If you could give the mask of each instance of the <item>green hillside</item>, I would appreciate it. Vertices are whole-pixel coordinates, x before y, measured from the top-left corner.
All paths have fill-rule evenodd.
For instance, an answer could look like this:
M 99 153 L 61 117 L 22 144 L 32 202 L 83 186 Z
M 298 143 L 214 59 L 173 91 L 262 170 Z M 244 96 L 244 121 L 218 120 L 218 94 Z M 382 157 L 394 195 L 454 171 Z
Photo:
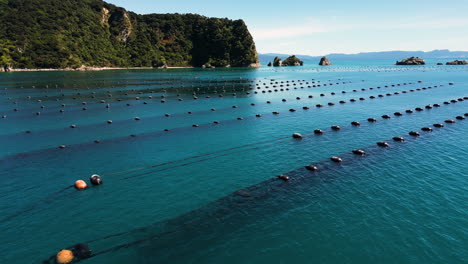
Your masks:
M 212 18 L 191 14 L 161 14 L 139 15 L 100 0 L 0 0 L 0 65 L 16 68 L 77 68 L 82 66 L 111 67 L 159 67 L 164 65 L 173 66 L 201 66 L 207 64 L 218 67 L 230 66 L 235 67 L 253 66 L 258 60 L 255 44 L 243 20 L 235 20 Z

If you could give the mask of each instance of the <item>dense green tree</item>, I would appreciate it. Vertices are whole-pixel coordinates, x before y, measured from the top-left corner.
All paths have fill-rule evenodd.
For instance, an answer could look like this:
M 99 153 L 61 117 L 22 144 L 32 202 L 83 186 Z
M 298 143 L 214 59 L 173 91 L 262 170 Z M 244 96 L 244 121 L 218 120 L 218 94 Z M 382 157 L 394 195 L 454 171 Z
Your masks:
M 9 64 L 16 68 L 56 68 L 88 66 L 135 67 L 184 66 L 201 66 L 205 64 L 216 66 L 248 66 L 259 62 L 254 42 L 243 20 L 216 19 L 192 14 L 161 14 L 139 15 L 100 0 L 0 0 L 0 47 L 1 65 Z

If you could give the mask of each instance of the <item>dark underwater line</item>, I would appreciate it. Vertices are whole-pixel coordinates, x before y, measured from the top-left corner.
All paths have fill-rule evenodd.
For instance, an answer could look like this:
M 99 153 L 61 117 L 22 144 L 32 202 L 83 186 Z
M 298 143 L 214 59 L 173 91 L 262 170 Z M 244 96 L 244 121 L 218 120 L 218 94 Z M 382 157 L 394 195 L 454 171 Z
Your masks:
M 136 137 L 146 137 L 156 136 L 167 133 L 171 133 L 179 131 L 184 131 L 191 128 L 189 126 L 185 126 L 183 127 L 179 127 L 175 129 L 164 131 L 155 131 L 138 134 L 127 136 L 118 137 L 110 139 L 103 141 L 104 142 L 117 142 L 127 140 Z M 32 155 L 49 151 L 56 150 L 57 147 L 53 148 L 45 148 L 37 150 L 21 153 L 16 153 L 12 155 L 8 155 L 4 156 L 1 160 L 10 158 L 15 157 L 19 157 L 27 155 Z M 75 144 L 67 146 L 61 145 L 68 149 L 75 147 L 81 147 L 93 145 L 97 145 L 95 140 L 94 144 L 90 142 L 80 143 Z M 443 87 L 443 85 L 438 86 L 431 86 L 427 88 L 426 87 L 414 89 L 409 90 L 413 92 L 420 91 L 425 91 L 425 90 L 439 87 Z M 236 120 L 239 121 L 238 119 L 232 119 L 228 120 L 224 120 L 221 124 L 231 124 L 236 122 Z M 385 97 L 382 93 L 377 96 L 371 96 L 368 98 L 379 98 L 381 95 L 381 99 Z M 362 102 L 361 100 L 354 99 L 350 99 L 351 103 Z M 200 125 L 195 126 L 199 127 L 212 125 L 212 123 L 207 123 Z M 278 112 L 274 111 L 269 117 L 275 116 Z M 248 117 L 250 120 L 259 117 Z M 97 124 L 90 124 L 89 127 L 95 126 Z M 388 97 L 393 94 L 387 93 L 386 96 Z M 317 105 L 317 108 L 323 108 L 318 106 L 320 105 Z M 130 120 L 126 120 L 126 122 L 130 122 Z M 330 107 L 334 106 L 335 104 L 330 106 Z M 405 93 L 408 94 L 413 94 L 411 93 Z M 340 106 L 341 104 L 336 103 Z M 3 134 L 0 138 L 4 136 Z M 102 143 L 100 140 L 99 143 Z M 18 133 L 15 135 L 19 135 Z M 401 95 L 400 93 L 397 94 Z M 263 117 L 263 115 L 260 116 Z M 241 119 L 244 120 L 244 118 Z
M 107 239 L 112 237 L 116 237 L 145 230 L 155 226 L 169 226 L 172 222 L 176 222 L 173 230 L 166 231 L 138 240 L 121 244 L 93 253 L 90 257 L 82 259 L 78 259 L 75 263 L 100 255 L 123 248 L 149 241 L 162 236 L 177 232 L 177 227 L 187 219 L 196 219 L 198 213 L 199 218 L 208 217 L 217 213 L 209 211 L 212 207 L 214 210 L 233 214 L 233 210 L 227 210 L 231 207 L 235 207 L 236 201 L 247 199 L 265 199 L 274 192 L 289 187 L 294 184 L 300 185 L 302 179 L 306 179 L 311 175 L 319 176 L 323 172 L 341 166 L 346 163 L 351 163 L 357 160 L 365 158 L 367 156 L 376 154 L 387 149 L 400 148 L 410 142 L 418 140 L 419 137 L 411 137 L 403 142 L 398 142 L 394 145 L 390 145 L 387 147 L 379 147 L 374 144 L 365 147 L 360 150 L 366 151 L 364 155 L 356 155 L 354 151 L 342 153 L 337 157 L 344 157 L 343 161 L 337 162 L 328 159 L 313 163 L 319 169 L 314 171 L 310 171 L 303 167 L 291 171 L 274 178 L 271 178 L 256 184 L 236 191 L 228 195 L 209 203 L 206 205 L 173 218 L 154 223 L 147 226 L 120 233 L 109 235 L 91 240 L 84 243 L 87 244 Z M 256 197 L 252 196 L 252 192 L 263 188 L 263 193 Z M 288 176 L 287 180 L 282 176 Z M 228 217 L 225 213 L 222 217 Z M 68 247 L 71 250 L 74 246 Z M 189 227 L 196 228 L 194 225 Z M 52 255 L 49 260 L 53 259 Z M 47 261 L 43 263 L 51 263 Z M 393 140 L 386 140 L 385 142 Z
M 222 157 L 236 154 L 273 145 L 290 142 L 289 136 L 267 140 L 221 150 L 188 157 L 167 162 L 119 171 L 101 174 L 104 176 L 109 176 L 145 170 L 191 160 L 195 160 L 193 161 L 187 162 L 164 168 L 145 172 L 138 174 L 125 177 L 121 180 L 127 180 L 141 177 L 151 175 L 155 173 L 169 170 L 190 165 L 193 164 Z M 3 219 L 6 221 L 30 211 L 39 205 L 52 199 L 57 194 L 55 193 L 36 203 L 25 209 Z M 337 131 L 331 127 L 326 130 L 329 136 L 328 132 L 337 133 L 340 131 L 351 129 L 356 126 L 352 124 L 357 121 L 352 121 L 351 125 L 341 128 Z M 310 131 L 303 134 L 305 138 L 316 136 L 323 136 L 323 130 L 320 135 L 316 135 L 316 131 Z M 233 152 L 229 152 L 229 151 L 237 150 Z M 357 126 L 361 128 L 361 125 Z M 197 159 L 202 158 L 204 159 Z

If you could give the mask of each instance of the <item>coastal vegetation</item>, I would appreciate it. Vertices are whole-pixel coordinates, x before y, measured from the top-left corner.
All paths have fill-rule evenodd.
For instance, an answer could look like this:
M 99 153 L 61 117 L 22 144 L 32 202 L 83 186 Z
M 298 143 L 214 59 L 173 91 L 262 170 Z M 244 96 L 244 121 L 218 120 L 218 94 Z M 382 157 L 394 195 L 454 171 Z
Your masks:
M 100 0 L 0 0 L 0 64 L 2 68 L 78 68 L 83 66 L 106 67 L 151 67 L 174 66 L 195 66 L 210 65 L 218 67 L 258 66 L 258 57 L 253 39 L 244 21 L 221 18 L 210 18 L 193 14 L 159 14 L 139 15 Z
M 304 62 L 298 58 L 294 55 L 290 56 L 283 61 L 281 58 L 277 57 L 276 56 L 273 60 L 273 63 L 268 63 L 268 66 L 280 67 L 281 66 L 303 66 Z

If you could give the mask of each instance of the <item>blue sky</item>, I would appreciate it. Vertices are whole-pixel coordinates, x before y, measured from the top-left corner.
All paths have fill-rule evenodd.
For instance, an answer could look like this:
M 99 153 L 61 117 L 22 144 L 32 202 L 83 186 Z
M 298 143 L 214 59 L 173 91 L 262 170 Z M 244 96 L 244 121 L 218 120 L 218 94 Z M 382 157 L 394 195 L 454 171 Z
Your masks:
M 406 50 L 419 50 L 428 51 L 437 49 L 463 50 L 468 52 L 468 0 L 390 0 L 386 1 L 350 0 L 285 0 L 281 1 L 247 0 L 205 0 L 201 1 L 185 0 L 109 0 L 107 1 L 139 14 L 158 13 L 195 13 L 212 17 L 225 17 L 233 19 L 243 19 L 247 24 L 253 36 L 259 53 L 281 53 L 311 55 L 324 55 L 330 53 L 353 53 L 375 51 Z

